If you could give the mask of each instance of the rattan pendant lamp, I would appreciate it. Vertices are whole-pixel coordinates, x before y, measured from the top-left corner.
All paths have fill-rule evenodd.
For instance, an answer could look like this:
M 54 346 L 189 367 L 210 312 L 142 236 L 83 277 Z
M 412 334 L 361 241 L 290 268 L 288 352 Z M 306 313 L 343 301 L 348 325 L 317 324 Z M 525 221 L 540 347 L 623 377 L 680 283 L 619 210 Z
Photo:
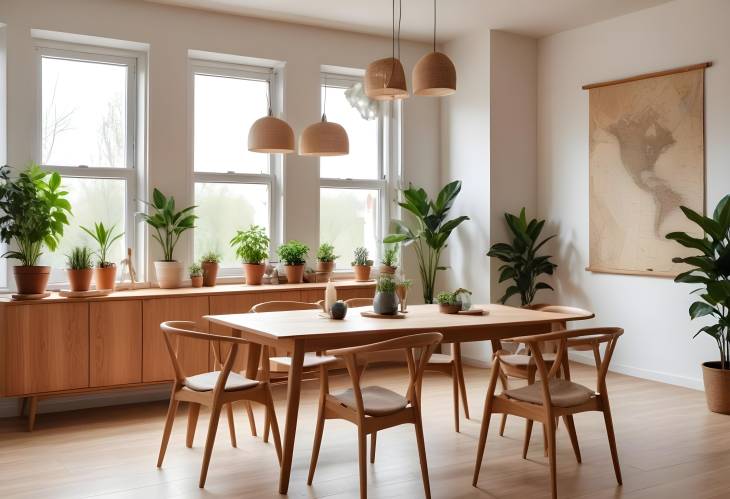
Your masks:
M 453 94 L 456 90 L 456 71 L 453 62 L 444 54 L 436 50 L 436 0 L 434 0 L 433 51 L 420 59 L 414 67 L 412 75 L 414 94 L 420 96 L 445 96 Z
M 325 85 L 323 111 L 321 121 L 308 126 L 303 131 L 300 137 L 299 146 L 299 154 L 303 156 L 339 156 L 349 154 L 349 139 L 346 130 L 339 124 L 327 121 L 326 114 L 327 83 L 325 78 Z
M 403 66 L 399 59 L 400 53 L 400 26 L 402 11 L 401 0 L 399 0 L 399 7 L 397 37 L 398 57 L 396 57 L 396 33 L 395 10 L 395 0 L 392 1 L 392 57 L 377 60 L 369 64 L 366 70 L 364 81 L 365 85 L 365 92 L 368 97 L 375 100 L 395 100 L 404 99 L 409 97 Z
M 249 131 L 248 138 L 248 150 L 253 152 L 268 153 L 280 153 L 287 154 L 295 151 L 295 138 L 292 128 L 285 121 L 273 116 L 271 104 L 271 83 L 269 80 L 269 86 L 267 95 L 268 105 L 268 115 L 259 119 L 254 122 Z

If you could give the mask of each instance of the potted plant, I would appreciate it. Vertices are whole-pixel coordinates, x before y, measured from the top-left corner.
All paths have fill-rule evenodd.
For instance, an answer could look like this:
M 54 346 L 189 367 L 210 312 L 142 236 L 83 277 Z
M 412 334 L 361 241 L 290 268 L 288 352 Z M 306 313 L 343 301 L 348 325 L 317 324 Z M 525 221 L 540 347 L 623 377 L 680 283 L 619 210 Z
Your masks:
M 210 287 L 215 286 L 221 258 L 219 253 L 211 251 L 203 255 L 201 259 L 201 266 L 203 273 L 203 286 Z
M 446 314 L 455 314 L 459 312 L 462 308 L 462 304 L 458 299 L 458 295 L 454 292 L 441 292 L 437 295 L 436 299 L 439 306 L 439 312 Z
M 425 303 L 433 303 L 436 275 L 438 271 L 447 268 L 440 265 L 440 256 L 447 243 L 450 234 L 465 220 L 469 220 L 468 216 L 460 216 L 454 219 L 445 220 L 461 187 L 461 181 L 453 181 L 445 186 L 439 193 L 436 200 L 429 200 L 426 192 L 421 188 L 416 188 L 411 185 L 406 189 L 402 191 L 402 201 L 397 204 L 412 214 L 416 223 L 413 228 L 401 220 L 393 220 L 394 232 L 384 239 L 383 243 L 404 243 L 404 245 L 413 245 L 415 249 L 423 287 L 423 296 Z
M 354 250 L 354 259 L 351 263 L 355 274 L 355 279 L 358 281 L 369 281 L 371 269 L 373 262 L 369 257 L 369 251 L 364 247 L 359 247 Z
M 107 227 L 101 222 L 94 224 L 93 230 L 82 226 L 81 229 L 91 236 L 97 242 L 98 246 L 97 254 L 98 260 L 97 266 L 94 270 L 94 278 L 97 290 L 113 290 L 115 286 L 117 268 L 115 263 L 108 261 L 107 255 L 113 243 L 122 237 L 124 233 L 114 234 L 115 225 Z
M 396 243 L 391 245 L 385 245 L 384 248 L 383 256 L 381 260 L 380 273 L 389 274 L 395 274 L 397 269 L 398 257 L 398 246 Z
M 694 336 L 704 333 L 712 337 L 718 346 L 720 360 L 704 362 L 702 368 L 707 404 L 711 411 L 730 415 L 730 304 L 730 194 L 719 202 L 711 217 L 705 217 L 684 206 L 680 207 L 688 219 L 695 223 L 704 234 L 699 239 L 683 232 L 673 232 L 666 235 L 668 239 L 673 240 L 685 247 L 696 250 L 698 254 L 692 256 L 672 258 L 674 262 L 687 264 L 692 268 L 676 276 L 675 282 L 690 283 L 699 287 L 691 292 L 700 298 L 689 306 L 689 314 L 691 319 L 706 317 L 710 319 L 710 323 L 700 328 Z
M 159 286 L 166 289 L 179 287 L 181 282 L 182 264 L 174 259 L 174 249 L 181 235 L 186 231 L 194 228 L 197 216 L 192 213 L 196 206 L 190 206 L 176 212 L 174 196 L 167 197 L 155 187 L 153 191 L 153 198 L 152 203 L 146 202 L 144 203 L 151 208 L 152 213 L 139 213 L 144 221 L 154 229 L 152 236 L 161 245 L 163 252 L 163 260 L 154 262 L 155 270 Z
M 502 243 L 497 243 L 491 246 L 486 256 L 497 258 L 504 263 L 497 269 L 500 273 L 499 280 L 500 284 L 508 279 L 513 279 L 514 284 L 508 287 L 505 293 L 499 300 L 503 305 L 513 294 L 519 294 L 522 306 L 530 305 L 533 301 L 537 291 L 541 289 L 553 289 L 550 285 L 544 282 L 537 282 L 538 277 L 542 274 L 552 275 L 557 265 L 550 261 L 550 256 L 537 254 L 540 248 L 556 235 L 547 237 L 538 242 L 539 237 L 546 221 L 534 219 L 527 221 L 524 208 L 521 209 L 519 217 L 505 212 L 506 223 L 513 236 L 512 244 Z
M 398 299 L 396 295 L 396 281 L 392 275 L 387 274 L 383 274 L 378 277 L 376 284 L 376 291 L 373 302 L 373 309 L 375 313 L 383 315 L 393 315 L 397 313 L 398 309 Z
M 188 270 L 192 285 L 193 288 L 199 288 L 203 286 L 203 278 L 204 280 L 203 271 L 201 265 L 197 263 L 192 263 L 188 268 Z
M 238 258 L 242 259 L 246 283 L 250 285 L 261 285 L 266 266 L 264 262 L 268 256 L 270 240 L 263 227 L 256 225 L 251 225 L 247 230 L 239 230 L 230 242 L 233 247 Z
M 335 249 L 333 245 L 329 243 L 323 243 L 318 247 L 317 258 L 317 266 L 316 271 L 330 273 L 334 271 L 335 261 L 338 257 L 335 253 Z
M 64 225 L 68 225 L 68 216 L 71 212 L 71 205 L 66 198 L 67 194 L 61 187 L 61 177 L 57 172 L 49 173 L 32 162 L 27 169 L 21 172 L 17 178 L 11 179 L 9 166 L 0 168 L 0 232 L 0 240 L 7 244 L 14 243 L 17 250 L 8 251 L 1 256 L 11 259 L 19 259 L 20 265 L 13 267 L 18 293 L 23 294 L 41 294 L 45 292 L 50 273 L 50 266 L 37 266 L 44 244 L 50 251 L 55 251 L 63 234 Z
M 412 286 L 412 281 L 409 279 L 402 279 L 397 282 L 396 287 L 396 293 L 398 297 L 400 305 L 400 312 L 406 312 L 407 305 L 407 301 L 408 289 Z
M 287 279 L 287 283 L 301 283 L 303 279 L 305 259 L 309 251 L 309 247 L 296 240 L 292 240 L 287 243 L 279 247 L 277 252 L 280 258 L 285 264 Z
M 69 255 L 67 255 L 67 273 L 71 290 L 75 292 L 84 292 L 90 289 L 91 280 L 93 276 L 93 268 L 92 259 L 93 253 L 86 247 L 74 247 Z

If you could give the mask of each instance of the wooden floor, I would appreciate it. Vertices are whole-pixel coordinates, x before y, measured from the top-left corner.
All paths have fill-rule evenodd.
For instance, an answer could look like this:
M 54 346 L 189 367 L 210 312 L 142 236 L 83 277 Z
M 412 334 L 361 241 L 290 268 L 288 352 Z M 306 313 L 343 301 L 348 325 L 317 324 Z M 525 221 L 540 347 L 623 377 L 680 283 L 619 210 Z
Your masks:
M 0 420 L 0 497 L 68 498 L 271 497 L 276 495 L 278 475 L 274 447 L 250 436 L 243 410 L 237 410 L 238 449 L 231 448 L 226 428 L 220 428 L 205 490 L 197 488 L 207 417 L 201 413 L 194 449 L 186 449 L 184 411 L 178 415 L 163 470 L 154 468 L 167 404 L 157 403 L 40 415 L 34 434 L 25 433 L 19 419 Z M 558 490 L 561 498 L 730 498 L 730 417 L 708 413 L 702 392 L 611 374 L 608 380 L 625 486 L 616 487 L 601 415 L 580 415 L 575 418 L 583 456 L 582 466 L 575 462 L 566 431 L 561 427 L 558 433 Z M 498 418 L 493 419 L 478 490 L 470 485 L 488 370 L 468 368 L 467 378 L 473 421 L 463 421 L 460 435 L 453 432 L 450 379 L 436 374 L 427 374 L 424 384 L 424 424 L 433 496 L 444 498 L 490 497 L 539 499 L 548 496 L 548 467 L 542 452 L 542 432 L 535 430 L 528 460 L 520 459 L 524 420 L 511 418 L 504 438 L 497 435 Z M 303 394 L 289 497 L 356 498 L 358 490 L 356 427 L 346 422 L 328 421 L 313 487 L 305 486 L 314 427 L 317 384 L 309 382 Z M 423 497 L 413 428 L 403 426 L 379 434 L 377 462 L 369 466 L 369 497 Z M 398 389 L 404 381 L 402 368 L 382 368 L 369 370 L 365 380 Z M 590 386 L 594 371 L 578 365 L 573 370 L 574 377 Z M 284 390 L 275 389 L 279 418 L 283 417 Z M 347 386 L 345 375 L 333 377 L 334 389 Z M 259 426 L 264 413 L 257 408 Z

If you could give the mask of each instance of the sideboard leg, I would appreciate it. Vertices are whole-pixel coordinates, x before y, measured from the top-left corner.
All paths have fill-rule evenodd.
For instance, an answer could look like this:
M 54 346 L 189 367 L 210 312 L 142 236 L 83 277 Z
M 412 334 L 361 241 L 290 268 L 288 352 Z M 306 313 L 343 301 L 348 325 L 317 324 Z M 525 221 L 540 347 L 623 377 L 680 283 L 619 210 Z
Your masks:
M 28 432 L 32 432 L 34 429 L 37 411 L 38 400 L 37 396 L 31 396 L 30 399 L 28 413 Z
M 18 400 L 19 404 L 18 413 L 18 417 L 22 418 L 25 414 L 26 409 L 27 405 L 27 397 L 22 397 Z

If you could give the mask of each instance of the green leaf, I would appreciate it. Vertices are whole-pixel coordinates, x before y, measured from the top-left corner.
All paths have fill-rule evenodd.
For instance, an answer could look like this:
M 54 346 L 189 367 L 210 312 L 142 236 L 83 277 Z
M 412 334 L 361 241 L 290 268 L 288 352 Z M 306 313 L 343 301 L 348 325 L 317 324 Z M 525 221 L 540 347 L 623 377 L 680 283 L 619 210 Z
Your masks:
M 553 287 L 546 283 L 542 282 L 538 282 L 535 286 L 535 288 L 536 290 L 545 289 L 553 290 Z
M 715 314 L 716 312 L 715 308 L 708 304 L 703 302 L 698 301 L 692 304 L 689 309 L 689 314 L 692 319 L 708 315 Z
M 452 207 L 453 203 L 460 191 L 462 186 L 462 181 L 456 180 L 451 182 L 442 188 L 437 197 L 437 199 L 434 205 L 434 211 L 439 214 L 442 214 L 448 211 Z
M 680 208 L 684 213 L 686 217 L 698 225 L 716 241 L 723 239 L 725 235 L 722 231 L 719 223 L 711 218 L 703 216 L 688 207 L 680 206 Z

